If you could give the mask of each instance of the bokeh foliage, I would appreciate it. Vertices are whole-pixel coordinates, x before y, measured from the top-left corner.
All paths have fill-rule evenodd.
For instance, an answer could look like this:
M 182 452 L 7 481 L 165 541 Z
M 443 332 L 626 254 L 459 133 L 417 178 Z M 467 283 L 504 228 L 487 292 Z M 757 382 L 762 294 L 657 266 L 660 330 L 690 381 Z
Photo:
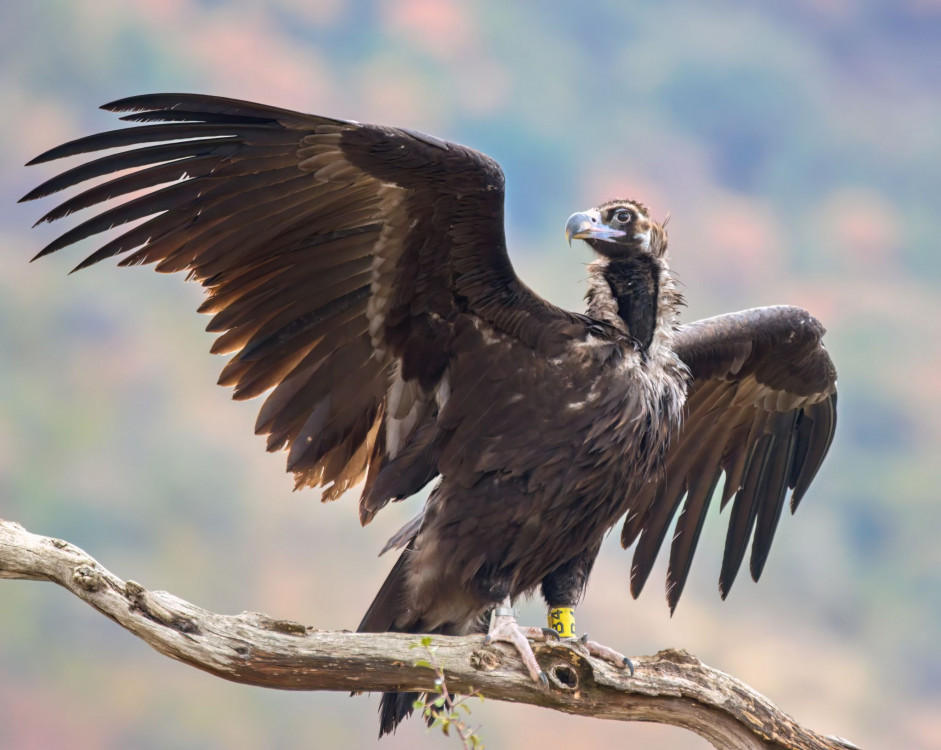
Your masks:
M 558 303 L 580 307 L 587 251 L 563 244 L 565 216 L 618 194 L 642 199 L 671 220 L 672 255 L 694 318 L 754 305 L 786 302 L 805 306 L 823 320 L 840 374 L 840 423 L 832 455 L 796 518 L 784 518 L 761 586 L 740 579 L 726 604 L 714 594 L 724 525 L 711 518 L 683 601 L 671 620 L 653 579 L 638 603 L 627 595 L 629 557 L 610 539 L 579 614 L 579 626 L 631 654 L 679 646 L 749 682 L 813 728 L 850 737 L 864 746 L 941 747 L 941 546 L 941 469 L 941 319 L 938 200 L 941 195 L 941 6 L 930 0 L 871 2 L 808 0 L 765 5 L 740 2 L 461 3 L 454 0 L 279 0 L 265 4 L 189 0 L 43 2 L 4 2 L 0 18 L 0 516 L 84 546 L 117 573 L 223 611 L 254 609 L 327 628 L 353 628 L 392 561 L 373 554 L 415 507 L 392 507 L 365 530 L 358 529 L 353 497 L 321 507 L 315 492 L 293 495 L 279 456 L 267 456 L 251 433 L 256 404 L 229 404 L 227 393 L 212 385 L 223 360 L 206 355 L 210 340 L 194 314 L 199 288 L 139 270 L 98 268 L 66 278 L 80 252 L 27 265 L 53 229 L 27 230 L 42 208 L 14 201 L 52 171 L 19 166 L 42 149 L 117 123 L 94 106 L 121 96 L 163 89 L 210 92 L 351 118 L 405 125 L 473 145 L 498 159 L 507 173 L 509 234 L 514 262 L 524 279 Z M 67 595 L 32 583 L 0 584 L 0 744 L 4 747 L 362 747 L 373 743 L 375 699 L 272 693 L 228 684 L 166 661 Z M 705 747 L 676 729 L 615 725 L 490 702 L 473 710 L 489 747 L 628 743 L 648 747 Z M 444 746 L 414 721 L 385 747 Z M 544 617 L 537 602 L 523 611 L 533 623 Z

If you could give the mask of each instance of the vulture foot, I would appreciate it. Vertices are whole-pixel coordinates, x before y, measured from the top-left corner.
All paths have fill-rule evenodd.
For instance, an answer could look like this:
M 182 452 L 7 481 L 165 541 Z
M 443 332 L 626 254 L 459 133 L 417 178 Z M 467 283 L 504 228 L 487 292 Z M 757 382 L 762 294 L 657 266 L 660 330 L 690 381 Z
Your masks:
M 533 681 L 547 688 L 549 684 L 548 678 L 537 662 L 528 638 L 533 638 L 539 640 L 546 640 L 541 628 L 520 627 L 516 619 L 514 610 L 506 603 L 493 609 L 490 627 L 484 643 L 485 646 L 495 642 L 504 642 L 512 645 L 517 650 Z
M 591 656 L 601 659 L 620 669 L 628 669 L 631 677 L 634 677 L 634 666 L 631 660 L 619 652 L 611 648 L 594 641 L 588 639 L 587 633 L 578 639 Z
M 589 655 L 603 660 L 620 669 L 629 669 L 630 675 L 634 676 L 634 667 L 631 661 L 622 654 L 608 647 L 588 639 L 587 633 L 579 637 L 575 636 L 574 607 L 550 607 L 548 615 L 548 619 L 550 627 L 542 629 L 543 637 L 538 640 L 547 640 L 556 639 L 573 644 L 581 651 L 585 651 Z

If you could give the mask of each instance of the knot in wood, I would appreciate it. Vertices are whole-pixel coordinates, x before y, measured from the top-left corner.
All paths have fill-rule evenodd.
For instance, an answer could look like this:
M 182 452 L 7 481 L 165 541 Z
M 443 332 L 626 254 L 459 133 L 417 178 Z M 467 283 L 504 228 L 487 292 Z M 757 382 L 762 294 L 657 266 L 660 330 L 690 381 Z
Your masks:
M 73 568 L 72 579 L 73 583 L 79 588 L 87 592 L 97 592 L 101 587 L 101 578 L 99 574 L 93 567 L 86 565 L 80 565 Z
M 500 657 L 495 651 L 483 649 L 474 651 L 471 655 L 470 660 L 471 666 L 481 671 L 495 671 L 500 665 L 501 661 Z
M 169 609 L 158 601 L 151 593 L 138 583 L 128 580 L 125 584 L 125 594 L 128 600 L 132 611 L 138 611 L 152 621 L 171 628 L 185 635 L 197 635 L 201 633 L 198 624 L 193 620 Z
M 560 662 L 551 667 L 548 672 L 548 676 L 551 683 L 557 688 L 564 691 L 574 691 L 578 689 L 579 683 L 579 677 L 577 671 L 571 664 Z

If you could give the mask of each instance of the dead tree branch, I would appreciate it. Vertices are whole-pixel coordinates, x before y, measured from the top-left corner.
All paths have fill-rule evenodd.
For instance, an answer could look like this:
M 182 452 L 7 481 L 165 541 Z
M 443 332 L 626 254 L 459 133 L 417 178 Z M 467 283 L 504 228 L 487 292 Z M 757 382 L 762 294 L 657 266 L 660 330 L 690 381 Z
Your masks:
M 211 613 L 166 592 L 149 591 L 135 582 L 121 580 L 80 549 L 64 541 L 32 534 L 16 523 L 0 520 L 0 578 L 52 581 L 59 584 L 163 654 L 235 682 L 286 690 L 340 690 L 345 691 L 434 690 L 435 672 L 413 664 L 422 655 L 411 648 L 419 639 L 411 634 L 369 634 L 315 630 L 301 624 L 247 612 L 234 616 Z M 855 748 L 851 743 L 804 729 L 757 692 L 732 677 L 702 664 L 687 652 L 670 650 L 635 659 L 636 675 L 632 678 L 602 662 L 589 658 L 567 644 L 535 644 L 536 653 L 550 678 L 551 688 L 546 692 L 531 682 L 515 654 L 498 645 L 483 648 L 481 637 L 434 637 L 437 663 L 446 675 L 449 688 L 461 693 L 479 691 L 489 699 L 527 703 L 598 718 L 657 722 L 683 727 L 699 734 L 718 748 L 734 750 L 776 749 L 805 750 L 845 750 Z

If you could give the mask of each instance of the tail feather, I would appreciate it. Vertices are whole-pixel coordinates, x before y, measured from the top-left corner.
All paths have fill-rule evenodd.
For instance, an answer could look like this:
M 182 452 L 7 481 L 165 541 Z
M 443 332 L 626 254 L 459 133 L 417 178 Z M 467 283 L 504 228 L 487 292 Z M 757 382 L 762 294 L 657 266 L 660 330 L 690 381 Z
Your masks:
M 366 613 L 358 628 L 358 632 L 407 632 L 410 624 L 400 622 L 405 600 L 405 587 L 407 568 L 407 559 L 412 546 L 410 541 L 408 546 L 399 557 Z M 400 693 L 390 692 L 383 694 L 380 704 L 380 726 L 379 737 L 393 733 L 399 724 L 413 713 L 413 704 L 419 697 L 418 693 Z
M 445 623 L 429 629 L 418 615 L 407 616 L 406 603 L 406 588 L 409 560 L 421 516 L 407 525 L 395 538 L 404 540 L 406 529 L 414 529 L 413 536 L 391 570 L 358 627 L 358 632 L 397 632 L 458 634 L 477 631 L 486 632 L 486 623 L 482 620 L 475 622 Z M 380 704 L 380 728 L 379 737 L 393 733 L 402 721 L 412 715 L 415 701 L 419 699 L 421 694 L 416 692 L 388 692 L 383 694 Z M 435 715 L 428 715 L 427 720 L 432 723 Z
M 420 693 L 409 692 L 405 693 L 384 693 L 380 702 L 380 723 L 379 738 L 385 735 L 394 733 L 400 722 L 412 715 L 414 702 L 420 697 Z
M 404 630 L 402 626 L 396 627 L 396 621 L 400 618 L 404 606 L 407 565 L 407 558 L 411 550 L 411 542 L 399 557 L 364 616 L 358 628 L 358 632 L 392 632 Z

